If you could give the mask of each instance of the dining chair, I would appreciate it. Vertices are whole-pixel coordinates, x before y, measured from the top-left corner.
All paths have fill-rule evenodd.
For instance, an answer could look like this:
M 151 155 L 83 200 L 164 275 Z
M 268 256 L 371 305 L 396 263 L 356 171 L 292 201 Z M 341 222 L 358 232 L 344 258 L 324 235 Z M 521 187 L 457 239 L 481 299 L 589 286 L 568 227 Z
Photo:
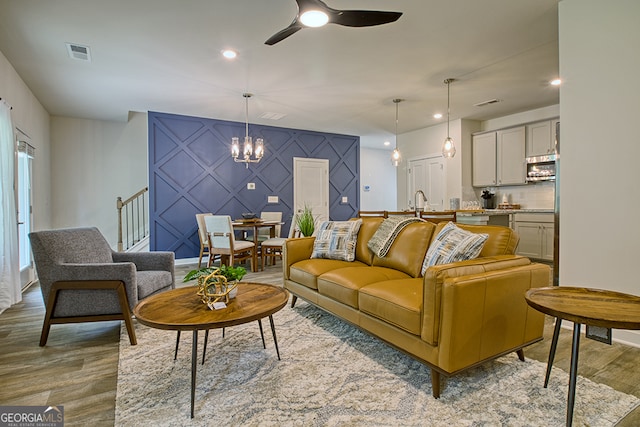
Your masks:
M 231 217 L 227 215 L 211 215 L 204 217 L 206 227 L 208 235 L 209 250 L 210 256 L 207 266 L 210 267 L 214 256 L 219 255 L 222 263 L 228 259 L 228 265 L 232 266 L 237 262 L 250 260 L 252 272 L 255 268 L 256 252 L 256 248 L 253 242 L 235 239 Z
M 208 236 L 205 222 L 204 220 L 205 216 L 214 215 L 211 213 L 200 213 L 195 215 L 198 228 L 198 232 L 200 243 L 200 250 L 198 262 L 198 268 L 201 268 L 202 258 L 205 256 L 211 257 L 209 250 Z
M 300 237 L 300 231 L 297 227 L 295 214 L 292 218 L 287 238 L 280 238 L 282 237 L 269 238 L 261 243 L 261 269 L 264 270 L 265 262 L 267 258 L 271 258 L 272 265 L 275 265 L 276 258 L 282 259 L 282 253 L 284 244 L 287 239 L 288 238 Z
M 131 345 L 136 345 L 136 338 L 131 316 L 131 309 L 141 300 L 152 295 L 175 288 L 174 265 L 174 253 L 166 251 L 142 252 L 114 252 L 101 233 L 96 227 L 76 228 L 38 231 L 29 234 L 35 265 L 46 310 L 39 346 L 45 346 L 48 338 L 51 325 L 58 324 L 121 320 L 125 322 Z
M 456 211 L 422 211 L 419 213 L 419 217 L 433 223 L 446 222 L 456 222 L 457 218 Z
M 281 222 L 282 220 L 283 212 L 264 211 L 266 212 L 261 212 L 260 217 L 261 220 L 270 222 L 272 221 Z M 262 228 L 258 229 L 257 240 L 259 242 L 272 238 L 271 237 L 269 228 Z M 275 237 L 277 238 L 281 236 L 281 225 L 275 225 Z M 254 241 L 253 234 L 254 233 L 250 232 L 245 235 L 244 239 L 250 241 Z

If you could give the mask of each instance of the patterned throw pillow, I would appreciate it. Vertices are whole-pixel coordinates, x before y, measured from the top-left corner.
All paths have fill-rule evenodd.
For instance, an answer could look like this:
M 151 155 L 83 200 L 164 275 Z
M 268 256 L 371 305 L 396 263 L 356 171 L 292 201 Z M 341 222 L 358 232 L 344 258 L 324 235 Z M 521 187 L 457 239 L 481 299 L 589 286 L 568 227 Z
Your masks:
M 323 258 L 348 261 L 354 261 L 356 244 L 357 239 L 362 220 L 350 221 L 326 221 L 322 222 L 316 234 L 313 252 L 311 258 Z
M 428 267 L 434 265 L 445 264 L 458 261 L 473 259 L 478 257 L 485 243 L 488 238 L 488 234 L 478 234 L 469 232 L 458 227 L 452 222 L 448 222 L 442 229 L 430 246 L 425 257 L 422 267 L 421 274 L 424 275 Z

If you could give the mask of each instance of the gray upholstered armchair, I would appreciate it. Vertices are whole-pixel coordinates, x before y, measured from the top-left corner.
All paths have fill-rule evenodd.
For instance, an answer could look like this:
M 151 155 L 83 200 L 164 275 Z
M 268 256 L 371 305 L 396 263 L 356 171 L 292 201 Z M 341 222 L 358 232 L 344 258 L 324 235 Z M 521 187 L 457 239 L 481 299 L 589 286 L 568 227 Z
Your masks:
M 117 320 L 125 320 L 131 344 L 135 346 L 137 342 L 131 318 L 131 310 L 141 300 L 156 293 L 175 288 L 174 267 L 174 252 L 154 252 L 126 253 L 113 251 L 97 227 L 39 231 L 30 234 L 31 245 L 45 305 L 46 313 L 39 346 L 46 345 L 51 324 Z

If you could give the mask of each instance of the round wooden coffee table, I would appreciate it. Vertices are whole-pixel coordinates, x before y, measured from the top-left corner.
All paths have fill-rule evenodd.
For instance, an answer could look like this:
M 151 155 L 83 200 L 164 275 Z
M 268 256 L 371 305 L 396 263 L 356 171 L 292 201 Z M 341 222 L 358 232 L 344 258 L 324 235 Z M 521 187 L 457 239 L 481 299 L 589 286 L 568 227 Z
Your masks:
M 170 290 L 150 297 L 143 300 L 134 308 L 133 312 L 138 322 L 149 327 L 166 330 L 187 331 L 193 331 L 191 378 L 191 418 L 194 418 L 194 404 L 196 380 L 197 350 L 198 331 L 230 327 L 269 317 L 272 332 L 278 358 L 279 354 L 274 324 L 272 315 L 284 307 L 289 299 L 288 291 L 281 287 L 267 284 L 255 283 L 239 283 L 237 297 L 231 300 L 225 309 L 211 310 L 196 296 L 196 287 L 187 287 Z
M 577 374 L 580 333 L 582 324 L 608 329 L 640 329 L 640 297 L 619 292 L 589 288 L 556 286 L 530 289 L 526 292 L 525 299 L 530 306 L 543 313 L 556 317 L 556 322 L 547 365 L 544 387 L 547 387 L 550 373 L 554 358 L 562 319 L 574 322 L 567 410 L 566 425 L 571 427 L 572 423 Z

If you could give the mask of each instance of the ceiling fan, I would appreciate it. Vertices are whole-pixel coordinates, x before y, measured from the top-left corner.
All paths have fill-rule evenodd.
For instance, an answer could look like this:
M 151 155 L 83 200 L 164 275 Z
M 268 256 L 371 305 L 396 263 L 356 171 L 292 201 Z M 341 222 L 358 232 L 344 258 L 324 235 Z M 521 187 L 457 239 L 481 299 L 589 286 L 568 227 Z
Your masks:
M 298 7 L 298 13 L 290 25 L 272 36 L 264 43 L 268 45 L 273 45 L 290 36 L 305 27 L 318 27 L 330 23 L 351 27 L 364 27 L 382 25 L 396 21 L 403 14 L 400 12 L 378 11 L 362 10 L 339 10 L 331 8 L 320 0 L 296 0 Z

